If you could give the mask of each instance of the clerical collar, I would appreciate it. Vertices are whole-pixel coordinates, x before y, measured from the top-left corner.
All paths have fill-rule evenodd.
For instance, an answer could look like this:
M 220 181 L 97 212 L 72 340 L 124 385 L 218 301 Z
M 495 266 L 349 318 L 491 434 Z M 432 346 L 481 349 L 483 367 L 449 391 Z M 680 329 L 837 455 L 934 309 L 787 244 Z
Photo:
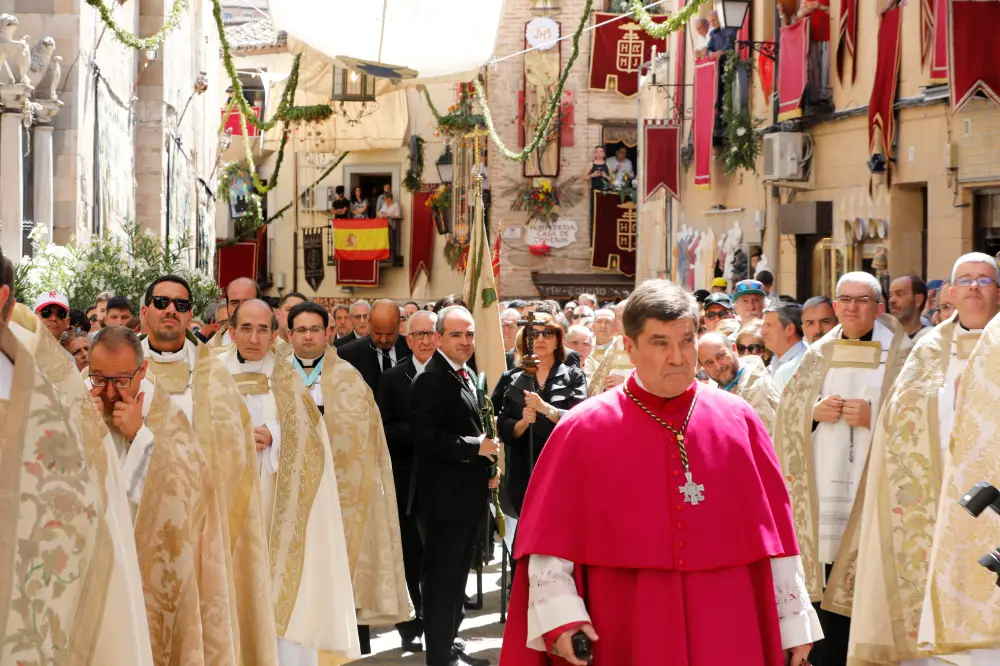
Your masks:
M 154 346 L 150 339 L 147 336 L 146 340 L 150 351 L 156 354 L 163 356 L 169 356 L 178 354 L 185 351 L 186 339 L 184 344 L 177 350 L 171 351 L 164 351 L 159 349 Z
M 873 340 L 874 327 L 864 335 L 859 338 L 848 338 L 842 328 L 841 335 L 841 339 L 847 339 L 859 341 L 870 342 Z
M 323 354 L 313 359 L 304 359 L 300 357 L 296 354 L 295 358 L 299 365 L 304 368 L 313 368 L 323 360 Z
M 595 345 L 595 349 L 600 350 L 606 350 L 610 348 L 614 342 L 614 336 L 608 342 L 602 345 Z
M 643 385 L 637 373 L 633 371 L 625 383 L 632 383 L 629 389 L 644 403 L 655 410 L 660 410 L 670 403 L 678 400 L 682 403 L 691 399 L 693 395 L 698 389 L 699 382 L 695 379 L 687 389 L 682 393 L 676 396 L 670 398 L 659 396 L 648 391 Z

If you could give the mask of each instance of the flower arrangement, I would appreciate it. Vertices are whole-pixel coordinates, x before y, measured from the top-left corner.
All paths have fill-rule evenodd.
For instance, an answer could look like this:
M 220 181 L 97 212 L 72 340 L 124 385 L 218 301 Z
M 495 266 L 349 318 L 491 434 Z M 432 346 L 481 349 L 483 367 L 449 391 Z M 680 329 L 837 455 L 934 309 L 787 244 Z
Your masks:
M 448 233 L 448 218 L 452 204 L 452 194 L 450 184 L 440 184 L 427 200 L 425 205 L 431 210 L 433 219 L 438 233 L 442 235 Z
M 616 189 L 622 203 L 636 202 L 636 187 L 635 180 L 625 176 L 623 183 Z
M 462 85 L 457 103 L 449 107 L 446 114 L 442 115 L 438 113 L 425 86 L 423 90 L 425 99 L 430 108 L 437 123 L 435 135 L 451 138 L 459 138 L 484 125 L 485 121 L 484 115 L 473 112 L 473 100 L 470 88 Z
M 751 117 L 749 111 L 739 108 L 734 96 L 734 90 L 737 77 L 741 71 L 745 71 L 748 81 L 752 74 L 752 61 L 741 59 L 736 51 L 731 51 L 727 54 L 725 68 L 723 74 L 723 102 L 721 112 L 726 134 L 723 146 L 723 157 L 727 176 L 731 176 L 742 170 L 756 172 L 756 164 L 760 151 L 760 132 L 758 128 L 759 123 Z
M 537 221 L 544 225 L 550 225 L 558 219 L 559 214 L 560 198 L 558 189 L 554 188 L 551 179 L 539 179 L 537 187 L 522 189 L 520 198 L 513 201 L 511 207 L 512 211 L 525 211 L 529 213 L 528 222 Z

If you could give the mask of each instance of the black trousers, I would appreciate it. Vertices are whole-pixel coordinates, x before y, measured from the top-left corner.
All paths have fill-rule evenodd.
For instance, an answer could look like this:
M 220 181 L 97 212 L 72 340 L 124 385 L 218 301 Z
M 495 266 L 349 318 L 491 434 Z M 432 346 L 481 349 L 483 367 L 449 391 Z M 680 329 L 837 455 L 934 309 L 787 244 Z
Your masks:
M 814 645 L 809 657 L 809 662 L 815 666 L 846 666 L 847 660 L 851 618 L 821 609 L 819 603 L 812 604 L 816 610 L 825 638 Z M 825 568 L 826 579 L 828 579 L 832 570 L 832 565 L 826 563 Z
M 420 583 L 425 641 L 426 665 L 431 666 L 446 666 L 452 659 L 452 648 L 464 615 L 465 588 L 477 541 L 481 539 L 482 520 L 455 522 L 418 518 L 417 523 L 424 549 L 421 570 Z
M 411 474 L 408 470 L 395 470 L 394 475 L 405 577 L 408 590 L 415 612 L 415 619 L 408 622 L 396 624 L 401 633 L 419 637 L 423 632 L 422 598 L 420 592 L 420 580 L 423 555 L 423 546 L 415 517 L 406 514 Z

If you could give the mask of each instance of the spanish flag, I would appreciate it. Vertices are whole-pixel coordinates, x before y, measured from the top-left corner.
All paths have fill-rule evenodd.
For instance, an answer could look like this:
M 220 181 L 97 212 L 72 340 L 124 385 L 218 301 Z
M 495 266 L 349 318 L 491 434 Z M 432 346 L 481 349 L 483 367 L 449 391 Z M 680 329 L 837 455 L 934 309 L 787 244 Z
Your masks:
M 349 261 L 375 261 L 390 259 L 388 224 L 388 219 L 366 219 L 338 218 L 332 220 L 334 239 L 335 259 Z

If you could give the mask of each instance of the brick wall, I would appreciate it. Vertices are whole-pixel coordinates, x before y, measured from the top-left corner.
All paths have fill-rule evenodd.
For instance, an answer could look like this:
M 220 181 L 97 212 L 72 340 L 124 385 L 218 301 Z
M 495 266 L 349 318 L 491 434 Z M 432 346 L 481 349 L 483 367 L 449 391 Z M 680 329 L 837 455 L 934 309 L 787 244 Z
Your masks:
M 535 257 L 528 252 L 523 229 L 527 214 L 509 211 L 510 199 L 500 198 L 500 192 L 514 182 L 527 183 L 522 176 L 522 164 L 501 159 L 493 147 L 490 156 L 490 176 L 493 201 L 491 214 L 494 231 L 522 227 L 520 239 L 503 242 L 499 295 L 503 298 L 534 296 L 538 293 L 531 280 L 531 273 L 590 273 L 589 203 L 587 197 L 577 206 L 559 211 L 561 217 L 577 222 L 576 242 L 565 248 L 553 249 L 549 257 Z M 601 142 L 603 122 L 618 120 L 635 124 L 637 110 L 635 98 L 625 98 L 613 92 L 588 90 L 591 33 L 585 33 L 581 39 L 580 54 L 568 78 L 566 90 L 572 92 L 575 99 L 574 147 L 561 147 L 561 161 L 557 184 L 573 176 L 581 176 L 590 168 L 593 146 Z M 547 15 L 560 23 L 563 36 L 571 35 L 577 25 L 584 6 L 584 0 L 561 0 L 551 3 L 559 8 L 533 13 L 531 0 L 507 0 L 495 50 L 498 58 L 524 49 L 524 25 L 536 15 Z M 517 150 L 517 103 L 523 80 L 523 56 L 502 61 L 488 72 L 488 100 L 499 135 L 509 148 Z M 563 66 L 572 51 L 571 40 L 567 39 L 560 43 Z M 589 192 L 589 182 L 581 182 L 585 192 Z

